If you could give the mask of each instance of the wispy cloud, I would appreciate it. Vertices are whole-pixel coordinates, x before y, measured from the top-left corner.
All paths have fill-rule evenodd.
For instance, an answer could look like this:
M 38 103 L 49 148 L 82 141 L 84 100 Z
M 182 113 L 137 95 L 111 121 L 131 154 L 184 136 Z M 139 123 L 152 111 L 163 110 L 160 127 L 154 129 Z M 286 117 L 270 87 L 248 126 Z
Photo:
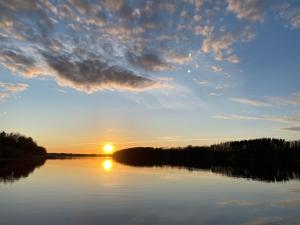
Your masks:
M 230 200 L 226 200 L 224 201 L 218 202 L 218 205 L 220 205 L 224 207 L 230 206 L 228 207 L 235 206 L 253 206 L 258 204 L 257 202 L 249 201 L 244 201 Z
M 21 92 L 27 89 L 28 87 L 28 85 L 23 83 L 8 83 L 0 82 L 0 89 L 4 90 L 10 93 L 14 93 Z
M 24 91 L 28 88 L 28 85 L 23 83 L 9 83 L 1 82 L 0 80 L 0 100 L 2 100 L 10 97 L 17 93 Z
M 300 200 L 298 199 L 287 199 L 289 200 L 278 201 L 274 203 L 274 205 L 281 206 L 300 206 Z
M 300 132 L 300 126 L 293 126 L 295 127 L 290 127 L 282 128 L 281 130 L 287 131 Z
M 240 98 L 231 98 L 231 102 L 232 101 L 243 104 L 258 107 L 275 107 L 292 106 L 296 106 L 296 107 L 300 106 L 300 98 L 298 95 L 294 94 L 290 96 L 270 96 L 264 97 L 258 100 L 259 99 Z
M 265 102 L 255 100 L 251 99 L 235 98 L 231 98 L 232 101 L 243 104 L 257 107 L 269 107 L 272 105 Z
M 269 121 L 273 122 L 290 123 L 300 123 L 300 117 L 298 116 L 276 116 L 268 115 L 256 116 L 248 115 L 230 114 L 218 114 L 214 116 L 215 119 L 230 120 L 254 120 Z

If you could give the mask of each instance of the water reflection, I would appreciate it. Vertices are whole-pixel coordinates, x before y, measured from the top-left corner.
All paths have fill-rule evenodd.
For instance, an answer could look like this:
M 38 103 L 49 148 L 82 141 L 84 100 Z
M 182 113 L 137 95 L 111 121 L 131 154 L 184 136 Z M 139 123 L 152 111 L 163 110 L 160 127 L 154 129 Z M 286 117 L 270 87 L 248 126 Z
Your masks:
M 27 177 L 37 168 L 45 164 L 46 159 L 42 158 L 36 158 L 38 159 L 24 160 L 2 160 L 0 164 L 0 182 L 9 183 L 15 182 L 16 181 L 22 178 L 26 178 Z
M 106 171 L 111 171 L 113 167 L 113 164 L 112 159 L 108 158 L 106 159 L 102 162 L 102 166 L 105 172 Z
M 300 180 L 300 165 L 294 165 L 280 164 L 268 162 L 269 163 L 256 161 L 254 162 L 248 161 L 250 162 L 245 161 L 238 163 L 220 163 L 216 162 L 212 163 L 194 162 L 195 161 L 189 162 L 190 161 L 181 162 L 169 160 L 161 161 L 150 160 L 140 161 L 135 161 L 129 160 L 122 158 L 124 159 L 113 159 L 118 162 L 126 165 L 138 167 L 167 167 L 180 168 L 185 169 L 191 171 L 208 171 L 230 177 L 241 178 L 245 178 L 259 181 L 270 182 L 280 182 L 292 180 Z
M 199 163 L 197 164 L 165 162 L 153 162 L 122 161 L 110 158 L 102 158 L 101 165 L 104 172 L 111 172 L 113 169 L 115 161 L 124 165 L 138 167 L 164 167 L 179 168 L 191 171 L 207 171 L 230 177 L 243 178 L 267 182 L 280 182 L 292 180 L 300 180 L 300 166 L 294 165 L 261 164 L 260 163 L 252 164 L 254 163 L 232 164 L 204 164 Z M 45 159 L 39 158 L 41 159 L 29 160 L 3 160 L 0 164 L 0 182 L 11 183 L 20 179 L 28 177 L 35 169 L 45 164 Z

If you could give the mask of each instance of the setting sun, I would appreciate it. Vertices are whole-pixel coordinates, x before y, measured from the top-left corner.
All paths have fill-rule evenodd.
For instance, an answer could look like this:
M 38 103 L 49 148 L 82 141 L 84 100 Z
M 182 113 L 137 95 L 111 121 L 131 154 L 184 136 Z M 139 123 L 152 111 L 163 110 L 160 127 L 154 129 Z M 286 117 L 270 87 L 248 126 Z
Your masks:
M 114 148 L 114 146 L 110 143 L 106 143 L 103 147 L 103 151 L 107 154 L 111 154 L 113 152 Z

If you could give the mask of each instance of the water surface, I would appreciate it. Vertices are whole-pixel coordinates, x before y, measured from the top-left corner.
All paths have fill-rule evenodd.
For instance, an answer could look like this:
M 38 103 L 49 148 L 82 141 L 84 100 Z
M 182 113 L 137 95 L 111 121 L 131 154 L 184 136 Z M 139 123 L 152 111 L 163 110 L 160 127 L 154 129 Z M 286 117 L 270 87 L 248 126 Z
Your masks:
M 227 176 L 219 171 L 215 173 L 209 170 L 190 170 L 182 168 L 160 167 L 134 167 L 120 164 L 109 158 L 85 158 L 83 159 L 55 160 L 47 160 L 44 164 L 40 162 L 34 167 L 26 166 L 26 173 L 19 173 L 15 176 L 16 171 L 10 168 L 0 169 L 0 225 L 23 224 L 56 225 L 77 224 L 131 224 L 179 224 L 231 224 L 300 224 L 300 179 L 292 179 L 282 182 L 270 182 Z

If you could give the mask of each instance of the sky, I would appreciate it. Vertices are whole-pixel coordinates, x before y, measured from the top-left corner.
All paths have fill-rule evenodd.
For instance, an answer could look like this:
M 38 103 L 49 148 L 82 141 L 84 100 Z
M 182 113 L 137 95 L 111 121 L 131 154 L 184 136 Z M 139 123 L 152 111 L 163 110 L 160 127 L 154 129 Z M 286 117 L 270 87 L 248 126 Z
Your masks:
M 117 149 L 135 146 L 153 146 L 162 147 L 196 145 L 207 145 L 232 140 L 266 137 L 273 137 L 294 140 L 300 138 L 300 1 L 260 0 L 164 0 L 157 1 L 122 0 L 0 0 L 0 130 L 20 133 L 31 137 L 50 152 L 101 153 L 101 146 L 107 142 L 113 143 Z

